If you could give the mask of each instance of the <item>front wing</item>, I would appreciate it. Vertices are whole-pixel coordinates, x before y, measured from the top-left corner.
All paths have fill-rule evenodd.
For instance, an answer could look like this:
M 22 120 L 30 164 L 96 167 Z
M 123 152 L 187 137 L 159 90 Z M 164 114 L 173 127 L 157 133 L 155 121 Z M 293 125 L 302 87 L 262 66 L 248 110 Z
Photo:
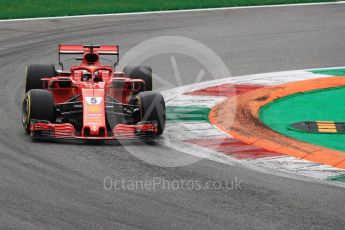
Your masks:
M 135 125 L 122 124 L 118 124 L 113 128 L 111 136 L 84 136 L 78 133 L 72 124 L 68 123 L 56 124 L 45 121 L 32 120 L 30 128 L 30 134 L 33 138 L 46 139 L 74 139 L 97 140 L 105 140 L 144 139 L 152 139 L 157 136 L 158 132 L 157 124 L 152 123 L 148 122 L 139 123 Z

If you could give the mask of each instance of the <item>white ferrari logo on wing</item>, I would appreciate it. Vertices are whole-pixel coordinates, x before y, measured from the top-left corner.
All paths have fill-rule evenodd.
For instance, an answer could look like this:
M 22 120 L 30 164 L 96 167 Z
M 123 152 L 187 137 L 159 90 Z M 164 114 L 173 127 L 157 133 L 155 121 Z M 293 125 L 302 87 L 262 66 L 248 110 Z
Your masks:
M 88 104 L 93 105 L 99 105 L 102 101 L 103 98 L 101 97 L 87 97 L 85 98 Z

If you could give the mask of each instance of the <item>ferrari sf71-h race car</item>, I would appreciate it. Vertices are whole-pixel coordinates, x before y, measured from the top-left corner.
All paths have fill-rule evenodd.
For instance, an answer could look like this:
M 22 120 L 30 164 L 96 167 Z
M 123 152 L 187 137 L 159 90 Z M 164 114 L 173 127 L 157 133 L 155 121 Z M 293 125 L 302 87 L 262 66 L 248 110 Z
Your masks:
M 59 45 L 59 63 L 63 69 L 57 71 L 53 65 L 33 64 L 28 66 L 26 80 L 26 94 L 22 108 L 22 121 L 25 131 L 34 138 L 43 139 L 87 139 L 91 140 L 124 139 L 135 139 L 152 140 L 163 133 L 165 127 L 166 117 L 164 98 L 160 93 L 152 92 L 152 68 L 145 66 L 125 67 L 123 72 L 116 72 L 115 67 L 119 60 L 119 47 L 115 45 L 111 46 L 89 45 Z M 78 65 L 71 65 L 68 71 L 64 71 L 64 62 L 72 61 L 79 61 Z M 101 65 L 102 61 L 112 61 L 112 65 Z M 62 61 L 61 57 L 72 57 L 67 55 L 73 55 L 73 57 Z M 114 57 L 115 60 L 108 60 L 105 56 Z

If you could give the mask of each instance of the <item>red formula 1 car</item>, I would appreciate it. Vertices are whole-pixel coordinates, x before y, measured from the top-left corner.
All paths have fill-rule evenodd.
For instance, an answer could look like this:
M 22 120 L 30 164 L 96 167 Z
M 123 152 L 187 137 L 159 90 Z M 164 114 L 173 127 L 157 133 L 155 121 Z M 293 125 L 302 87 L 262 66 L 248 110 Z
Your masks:
M 26 96 L 23 102 L 22 113 L 22 122 L 27 133 L 35 138 L 44 139 L 107 139 L 137 139 L 151 140 L 163 133 L 166 121 L 165 104 L 163 96 L 159 93 L 152 92 L 152 71 L 150 67 L 143 66 L 133 67 L 125 67 L 124 72 L 115 72 L 115 67 L 119 59 L 119 46 L 79 45 L 59 45 L 59 60 L 62 70 L 57 71 L 53 65 L 34 64 L 27 67 Z M 71 65 L 70 71 L 64 71 L 62 57 L 70 57 L 74 57 L 63 61 L 67 62 L 71 60 L 78 61 L 78 65 Z M 103 60 L 112 61 L 112 65 L 102 65 Z M 115 57 L 114 60 L 105 59 L 106 56 Z

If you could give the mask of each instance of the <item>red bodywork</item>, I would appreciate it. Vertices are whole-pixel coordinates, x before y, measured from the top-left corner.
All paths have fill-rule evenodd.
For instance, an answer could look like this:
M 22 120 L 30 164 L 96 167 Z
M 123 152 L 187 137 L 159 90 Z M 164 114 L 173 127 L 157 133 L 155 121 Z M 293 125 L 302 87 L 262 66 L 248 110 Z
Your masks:
M 145 89 L 145 82 L 140 79 L 132 79 L 124 76 L 123 72 L 115 72 L 114 68 L 110 66 L 102 66 L 99 60 L 100 55 L 118 55 L 118 46 L 100 46 L 96 48 L 86 48 L 82 45 L 59 45 L 59 54 L 83 54 L 81 64 L 77 66 L 72 66 L 68 72 L 63 71 L 57 72 L 57 76 L 46 78 L 42 78 L 42 83 L 45 89 L 52 92 L 56 108 L 69 106 L 73 106 L 73 109 L 82 111 L 82 127 L 78 129 L 71 123 L 65 122 L 57 123 L 52 123 L 44 121 L 36 121 L 31 123 L 30 130 L 33 137 L 65 139 L 132 139 L 144 136 L 153 136 L 158 132 L 156 124 L 146 122 L 134 124 L 117 123 L 114 127 L 107 126 L 106 113 L 107 108 L 113 106 L 128 106 L 131 96 Z M 90 81 L 84 81 L 83 76 L 84 71 L 90 73 L 91 77 Z M 68 111 L 71 114 L 76 111 Z

